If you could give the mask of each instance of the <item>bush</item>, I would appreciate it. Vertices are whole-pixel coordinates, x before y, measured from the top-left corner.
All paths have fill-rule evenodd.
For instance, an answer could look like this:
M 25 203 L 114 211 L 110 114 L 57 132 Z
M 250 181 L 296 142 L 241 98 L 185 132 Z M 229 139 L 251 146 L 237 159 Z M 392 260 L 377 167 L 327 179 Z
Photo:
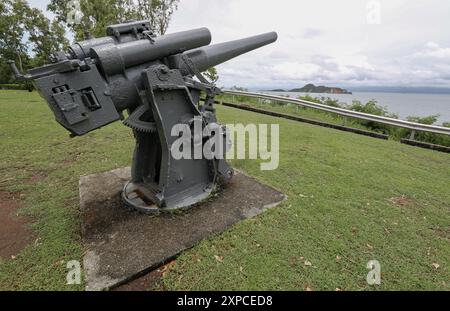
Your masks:
M 329 98 L 325 98 L 323 101 L 324 104 L 330 106 L 338 108 L 343 108 L 343 104 L 342 104 L 338 102 L 340 101 Z
M 364 113 L 386 117 L 398 119 L 398 116 L 389 112 L 386 107 L 381 106 L 377 104 L 376 100 L 372 100 L 363 105 L 360 101 L 354 100 L 350 105 L 346 107 L 347 109 L 359 112 Z M 386 134 L 390 135 L 396 129 L 391 126 L 376 122 L 372 121 L 367 121 L 358 119 L 357 122 L 362 125 L 372 130 Z
M 26 83 L 16 84 L 0 84 L 0 90 L 25 90 L 32 91 L 34 88 L 32 84 L 28 82 L 24 82 Z
M 446 146 L 450 147 L 450 138 L 448 135 L 444 135 L 424 132 L 416 132 L 414 139 L 420 141 L 426 142 L 434 144 Z M 423 124 L 431 125 L 436 123 L 440 115 L 433 115 L 431 116 L 423 117 L 411 116 L 407 118 L 408 121 Z M 411 130 L 402 129 L 401 132 L 401 138 L 405 138 L 409 139 L 411 136 Z M 446 127 L 450 127 L 450 121 L 443 124 Z
M 322 103 L 321 99 L 312 97 L 313 96 L 307 95 L 305 96 L 300 96 L 299 99 L 312 102 L 322 104 Z
M 232 90 L 244 92 L 248 92 L 248 89 L 242 87 L 234 86 L 230 89 Z M 236 98 L 235 98 L 238 102 L 242 102 L 245 101 L 246 97 L 244 96 L 236 96 Z

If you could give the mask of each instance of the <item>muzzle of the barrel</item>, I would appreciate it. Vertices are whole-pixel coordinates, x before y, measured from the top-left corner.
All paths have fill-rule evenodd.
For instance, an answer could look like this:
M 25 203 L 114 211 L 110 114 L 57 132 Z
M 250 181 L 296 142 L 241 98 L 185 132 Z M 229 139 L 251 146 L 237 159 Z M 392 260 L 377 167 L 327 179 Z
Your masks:
M 182 53 L 189 50 L 205 46 L 211 43 L 211 33 L 206 27 L 192 30 L 169 34 L 158 37 L 153 40 L 147 39 L 130 42 L 116 45 L 112 44 L 101 45 L 92 48 L 90 53 L 95 58 L 100 69 L 107 75 L 114 75 L 125 71 L 125 69 L 176 54 Z
M 202 72 L 210 68 L 225 62 L 236 57 L 254 50 L 272 43 L 276 41 L 278 37 L 277 32 L 271 32 L 243 39 L 217 44 L 195 49 L 184 53 L 187 56 L 192 60 L 198 70 Z

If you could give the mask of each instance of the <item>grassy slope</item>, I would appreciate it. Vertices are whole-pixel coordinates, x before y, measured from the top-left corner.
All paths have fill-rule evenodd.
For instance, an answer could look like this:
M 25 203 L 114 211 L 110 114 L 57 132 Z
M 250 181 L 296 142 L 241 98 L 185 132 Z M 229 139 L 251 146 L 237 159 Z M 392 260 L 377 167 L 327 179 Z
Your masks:
M 226 108 L 219 106 L 218 113 L 223 122 L 279 123 L 281 134 L 281 162 L 278 171 L 260 172 L 258 163 L 253 161 L 233 161 L 234 166 L 285 192 L 290 198 L 283 205 L 252 220 L 244 221 L 225 233 L 203 242 L 180 257 L 175 266 L 164 278 L 164 285 L 170 289 L 284 289 L 302 290 L 307 286 L 313 289 L 368 289 L 365 279 L 367 273 L 366 262 L 375 258 L 382 264 L 382 289 L 449 289 L 450 236 L 450 155 L 361 136 Z M 0 191 L 21 191 L 26 208 L 24 212 L 34 217 L 38 240 L 13 261 L 0 263 L 0 289 L 65 289 L 65 260 L 80 259 L 83 252 L 79 239 L 78 204 L 77 188 L 79 175 L 121 167 L 129 164 L 133 142 L 130 132 L 118 123 L 80 138 L 69 139 L 67 133 L 53 121 L 50 111 L 36 94 L 14 91 L 1 91 L 0 96 Z M 406 206 L 398 206 L 389 202 L 390 198 L 403 195 L 412 202 Z M 223 256 L 223 262 L 216 261 L 215 256 Z M 304 260 L 310 261 L 313 266 L 304 266 Z M 441 267 L 436 270 L 432 263 L 438 263 Z

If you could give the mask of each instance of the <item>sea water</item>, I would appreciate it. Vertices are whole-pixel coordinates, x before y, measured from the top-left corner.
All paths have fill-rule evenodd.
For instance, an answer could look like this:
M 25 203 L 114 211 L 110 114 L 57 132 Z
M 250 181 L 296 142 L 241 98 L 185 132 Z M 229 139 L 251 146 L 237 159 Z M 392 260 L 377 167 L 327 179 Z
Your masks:
M 314 97 L 329 97 L 337 100 L 342 103 L 351 104 L 354 99 L 360 101 L 364 104 L 372 100 L 377 101 L 378 105 L 386 107 L 389 112 L 397 114 L 400 119 L 405 119 L 409 116 L 413 116 L 424 117 L 432 115 L 440 115 L 436 124 L 440 125 L 444 122 L 450 122 L 450 94 L 423 94 L 401 93 L 364 92 L 355 92 L 352 94 L 331 94 L 309 93 L 285 92 L 264 92 L 264 93 L 280 95 L 288 95 L 292 98 L 296 98 L 307 95 Z

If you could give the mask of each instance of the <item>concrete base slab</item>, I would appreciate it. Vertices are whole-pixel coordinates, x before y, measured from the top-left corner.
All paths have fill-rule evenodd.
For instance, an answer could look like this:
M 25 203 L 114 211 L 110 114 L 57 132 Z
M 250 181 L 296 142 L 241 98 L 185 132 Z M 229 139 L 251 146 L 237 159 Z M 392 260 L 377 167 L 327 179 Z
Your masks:
M 222 232 L 241 220 L 253 217 L 280 203 L 285 199 L 285 195 L 274 189 L 264 185 L 241 173 L 237 172 L 231 183 L 218 194 L 188 211 L 172 214 L 164 214 L 157 216 L 144 215 L 127 209 L 122 205 L 121 192 L 124 185 L 130 178 L 130 167 L 104 173 L 85 176 L 80 179 L 80 198 L 82 217 L 82 237 L 87 250 L 84 259 L 84 267 L 87 286 L 86 290 L 107 290 L 123 284 L 157 268 L 183 251 L 192 247 L 202 240 L 214 234 Z

